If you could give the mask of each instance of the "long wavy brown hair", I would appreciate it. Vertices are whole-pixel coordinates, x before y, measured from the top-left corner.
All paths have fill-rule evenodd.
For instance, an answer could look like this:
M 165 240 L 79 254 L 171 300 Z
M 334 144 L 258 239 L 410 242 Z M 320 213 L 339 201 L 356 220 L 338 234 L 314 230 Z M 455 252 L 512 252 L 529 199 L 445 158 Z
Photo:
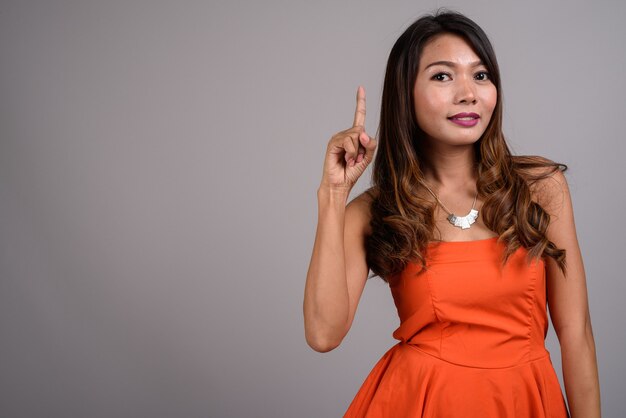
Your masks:
M 423 268 L 427 268 L 425 255 L 428 243 L 434 239 L 435 224 L 434 215 L 436 203 L 419 195 L 418 191 L 424 186 L 421 164 L 425 157 L 419 144 L 425 135 L 416 122 L 414 110 L 413 91 L 422 51 L 427 42 L 436 35 L 446 33 L 460 35 L 469 43 L 487 68 L 491 79 L 497 89 L 497 102 L 487 129 L 474 145 L 478 179 L 477 186 L 479 197 L 484 200 L 481 211 L 485 225 L 499 235 L 500 241 L 506 244 L 502 264 L 520 247 L 528 249 L 528 258 L 552 257 L 565 273 L 565 250 L 557 248 L 545 235 L 551 217 L 531 196 L 531 185 L 559 170 L 565 171 L 567 166 L 542 157 L 532 156 L 512 156 L 502 131 L 502 92 L 499 68 L 493 48 L 487 36 L 477 24 L 458 12 L 439 9 L 435 14 L 422 16 L 406 29 L 393 46 L 387 64 L 382 97 L 380 124 L 378 131 L 379 145 L 373 165 L 372 186 L 366 193 L 371 197 L 371 233 L 366 239 L 366 258 L 373 275 L 387 281 L 405 268 L 408 262 L 415 261 Z

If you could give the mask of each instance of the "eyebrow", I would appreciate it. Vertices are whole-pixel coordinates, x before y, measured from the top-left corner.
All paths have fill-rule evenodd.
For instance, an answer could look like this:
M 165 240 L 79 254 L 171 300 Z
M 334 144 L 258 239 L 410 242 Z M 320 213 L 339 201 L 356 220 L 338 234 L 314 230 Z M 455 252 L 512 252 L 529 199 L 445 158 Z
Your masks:
M 432 66 L 439 65 L 443 65 L 454 68 L 458 65 L 457 64 L 449 61 L 437 61 L 427 65 L 424 69 L 425 70 Z M 473 67 L 484 65 L 482 61 L 478 60 L 469 64 Z

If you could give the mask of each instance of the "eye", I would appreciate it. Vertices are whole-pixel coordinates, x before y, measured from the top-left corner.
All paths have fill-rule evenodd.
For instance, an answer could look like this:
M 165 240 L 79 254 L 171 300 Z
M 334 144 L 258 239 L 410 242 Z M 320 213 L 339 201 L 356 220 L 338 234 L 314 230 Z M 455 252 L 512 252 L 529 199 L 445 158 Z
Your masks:
M 482 72 L 478 72 L 476 76 L 479 77 L 479 81 L 484 81 L 492 79 L 491 78 L 491 76 L 488 72 L 484 71 L 480 71 Z M 482 78 L 480 78 L 481 76 L 482 74 Z
M 444 77 L 448 76 L 449 78 L 449 74 L 441 72 L 436 74 L 430 79 L 434 79 L 438 81 L 445 81 L 440 77 Z

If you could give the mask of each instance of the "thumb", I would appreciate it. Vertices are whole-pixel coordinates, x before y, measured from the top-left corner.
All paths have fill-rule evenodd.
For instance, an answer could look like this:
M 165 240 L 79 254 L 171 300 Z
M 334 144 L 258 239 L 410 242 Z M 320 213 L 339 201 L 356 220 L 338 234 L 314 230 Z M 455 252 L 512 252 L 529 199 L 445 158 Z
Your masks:
M 365 149 L 365 153 L 364 157 L 371 161 L 374 153 L 377 146 L 377 141 L 374 137 L 370 137 L 364 132 L 362 132 L 359 137 L 360 142 Z
M 367 150 L 372 150 L 372 151 L 376 148 L 377 142 L 375 139 L 369 136 L 363 131 L 359 136 L 359 140 L 362 146 Z

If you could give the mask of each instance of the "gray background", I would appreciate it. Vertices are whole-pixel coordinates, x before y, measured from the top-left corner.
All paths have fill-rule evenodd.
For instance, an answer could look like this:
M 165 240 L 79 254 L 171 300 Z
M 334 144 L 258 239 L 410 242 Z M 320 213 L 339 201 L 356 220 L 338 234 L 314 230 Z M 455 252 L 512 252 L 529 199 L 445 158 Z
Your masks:
M 376 131 L 384 70 L 390 47 L 407 25 L 423 13 L 444 5 L 465 13 L 483 27 L 494 44 L 503 73 L 505 132 L 515 153 L 540 154 L 568 164 L 579 237 L 587 271 L 589 298 L 599 359 L 604 417 L 617 417 L 624 390 L 626 335 L 623 324 L 625 284 L 622 268 L 625 231 L 619 220 L 624 212 L 624 112 L 626 61 L 624 52 L 626 5 L 621 1 L 498 1 L 298 2 L 136 1 L 4 1 L 0 3 L 0 417 L 337 417 L 343 413 L 374 363 L 395 343 L 390 334 L 399 325 L 388 287 L 378 279 L 368 281 L 352 331 L 337 350 L 323 355 L 309 349 L 303 337 L 302 302 L 305 278 L 316 228 L 316 197 L 327 139 L 352 123 L 356 87 L 364 84 L 368 94 L 367 132 Z M 551 328 L 547 344 L 560 379 L 561 373 L 558 343 Z M 353 191 L 352 197 L 369 185 L 369 169 Z

